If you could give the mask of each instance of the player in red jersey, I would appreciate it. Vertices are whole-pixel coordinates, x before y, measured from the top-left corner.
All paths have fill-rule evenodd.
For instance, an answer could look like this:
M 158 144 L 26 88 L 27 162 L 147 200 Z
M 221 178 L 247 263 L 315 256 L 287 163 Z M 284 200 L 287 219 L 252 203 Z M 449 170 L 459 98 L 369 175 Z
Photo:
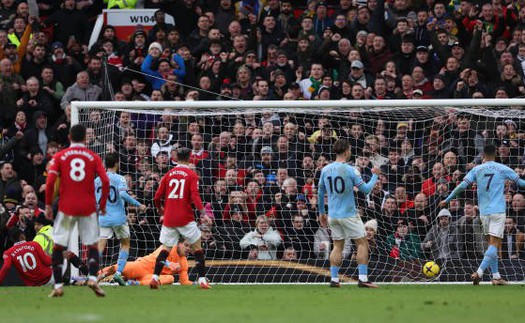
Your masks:
M 194 171 L 189 168 L 191 151 L 187 148 L 179 148 L 177 152 L 178 161 L 178 165 L 166 173 L 162 179 L 154 198 L 154 202 L 159 214 L 163 216 L 163 223 L 159 239 L 162 244 L 160 252 L 156 260 L 153 277 L 150 283 L 150 288 L 154 289 L 158 289 L 160 284 L 159 280 L 159 276 L 170 251 L 178 242 L 182 236 L 188 239 L 195 258 L 195 267 L 197 268 L 199 277 L 198 282 L 200 288 L 209 289 L 210 287 L 205 276 L 205 263 L 204 254 L 201 244 L 201 234 L 194 217 L 194 212 L 192 204 L 199 210 L 202 216 L 207 217 L 198 190 L 198 176 Z
M 51 220 L 53 216 L 51 205 L 53 201 L 56 179 L 60 178 L 58 212 L 54 224 L 53 240 L 54 244 L 52 256 L 53 270 L 55 285 L 50 297 L 59 297 L 63 295 L 62 280 L 63 251 L 67 248 L 72 230 L 77 222 L 80 237 L 83 243 L 88 246 L 88 258 L 89 274 L 88 286 L 94 291 L 97 296 L 105 296 L 104 291 L 99 287 L 96 276 L 98 269 L 99 255 L 97 246 L 98 240 L 98 234 L 97 203 L 95 198 L 94 183 L 96 173 L 102 180 L 102 194 L 99 207 L 99 213 L 104 214 L 109 191 L 109 181 L 102 162 L 98 155 L 85 147 L 86 128 L 81 125 L 74 125 L 70 131 L 70 137 L 71 143 L 70 147 L 55 154 L 51 162 L 46 183 L 46 211 L 46 217 Z
M 46 254 L 38 243 L 33 241 L 25 241 L 25 236 L 21 231 L 15 230 L 13 234 L 14 241 L 18 241 L 11 248 L 4 252 L 3 257 L 4 263 L 0 271 L 0 284 L 2 283 L 11 266 L 14 265 L 17 272 L 26 286 L 41 286 L 53 283 L 51 265 L 51 258 Z

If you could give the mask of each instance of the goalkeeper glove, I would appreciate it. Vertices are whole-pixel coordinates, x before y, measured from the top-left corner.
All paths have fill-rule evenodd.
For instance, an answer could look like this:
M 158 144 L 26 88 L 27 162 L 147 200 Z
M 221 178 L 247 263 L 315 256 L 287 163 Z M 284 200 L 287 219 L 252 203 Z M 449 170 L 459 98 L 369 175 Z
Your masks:
M 181 269 L 181 265 L 175 262 L 170 262 L 166 260 L 166 261 L 163 262 L 164 266 L 168 268 L 173 272 L 171 273 L 179 273 Z

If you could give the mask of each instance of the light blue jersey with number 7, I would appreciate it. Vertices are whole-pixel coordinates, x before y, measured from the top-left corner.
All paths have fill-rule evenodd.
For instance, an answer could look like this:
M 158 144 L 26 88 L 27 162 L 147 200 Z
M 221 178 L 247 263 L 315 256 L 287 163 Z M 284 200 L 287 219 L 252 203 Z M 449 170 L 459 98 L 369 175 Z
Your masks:
M 525 182 L 521 180 L 517 173 L 507 166 L 493 161 L 489 161 L 475 167 L 466 175 L 463 181 L 450 195 L 446 200 L 447 204 L 458 192 L 458 190 L 464 190 L 475 182 L 477 185 L 477 190 L 478 204 L 481 216 L 506 212 L 506 203 L 504 193 L 506 180 L 510 180 L 520 186 Z
M 325 205 L 324 201 L 325 193 L 328 193 L 328 215 L 332 218 L 342 218 L 355 217 L 357 214 L 354 195 L 354 187 L 357 187 L 362 193 L 368 194 L 373 188 L 378 177 L 374 174 L 368 183 L 364 182 L 358 169 L 344 163 L 338 162 L 333 162 L 323 168 L 321 174 L 318 186 L 318 209 L 321 214 L 325 214 Z

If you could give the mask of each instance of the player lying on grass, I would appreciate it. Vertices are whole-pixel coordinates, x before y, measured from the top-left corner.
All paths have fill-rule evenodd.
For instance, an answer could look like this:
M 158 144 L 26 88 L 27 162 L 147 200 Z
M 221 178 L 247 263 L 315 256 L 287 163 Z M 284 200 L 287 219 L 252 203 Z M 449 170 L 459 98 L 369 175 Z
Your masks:
M 128 259 L 130 246 L 130 230 L 127 221 L 127 217 L 125 203 L 138 207 L 140 212 L 144 212 L 147 207 L 133 198 L 127 193 L 128 189 L 126 179 L 117 173 L 120 165 L 118 153 L 108 153 L 105 158 L 105 165 L 107 169 L 107 175 L 110 181 L 110 192 L 106 206 L 106 214 L 99 216 L 99 234 L 98 249 L 101 258 L 106 246 L 107 240 L 113 238 L 113 233 L 120 242 L 120 247 L 116 271 L 112 278 L 122 287 L 126 284 L 121 275 Z M 95 190 L 97 201 L 100 201 L 102 189 L 102 183 L 99 176 L 95 181 Z
M 1 285 L 12 265 L 14 265 L 17 272 L 26 286 L 42 286 L 47 285 L 51 286 L 54 284 L 53 277 L 53 273 L 51 267 L 51 258 L 45 253 L 40 245 L 34 241 L 25 241 L 25 236 L 23 232 L 18 229 L 13 229 L 10 234 L 10 238 L 16 242 L 12 247 L 4 252 L 3 257 L 4 262 L 0 272 L 0 283 Z
M 174 275 L 179 274 L 179 283 L 182 285 L 190 285 L 193 283 L 189 279 L 188 273 L 189 267 L 186 256 L 188 248 L 184 243 L 178 243 L 177 248 L 172 248 L 159 276 L 159 279 L 162 285 L 169 285 L 174 283 Z M 123 270 L 122 274 L 126 279 L 138 281 L 142 285 L 149 285 L 152 278 L 152 273 L 155 267 L 157 258 L 162 249 L 161 246 L 152 253 L 144 257 L 138 258 L 134 261 L 127 262 Z M 113 278 L 111 276 L 116 272 L 118 265 L 116 264 L 103 268 L 99 273 L 99 280 L 108 281 Z
M 478 285 L 482 278 L 484 272 L 488 267 L 492 273 L 492 285 L 505 285 L 509 284 L 500 276 L 498 265 L 498 251 L 501 247 L 505 227 L 506 209 L 506 203 L 504 194 L 506 180 L 510 180 L 520 187 L 525 189 L 525 181 L 520 178 L 517 173 L 505 165 L 495 162 L 496 154 L 496 146 L 487 144 L 484 148 L 484 157 L 483 164 L 476 166 L 467 174 L 463 180 L 450 194 L 445 200 L 440 203 L 440 207 L 445 207 L 453 198 L 462 192 L 475 182 L 477 186 L 477 194 L 481 221 L 484 235 L 489 235 L 489 246 L 479 267 L 471 276 L 474 285 Z

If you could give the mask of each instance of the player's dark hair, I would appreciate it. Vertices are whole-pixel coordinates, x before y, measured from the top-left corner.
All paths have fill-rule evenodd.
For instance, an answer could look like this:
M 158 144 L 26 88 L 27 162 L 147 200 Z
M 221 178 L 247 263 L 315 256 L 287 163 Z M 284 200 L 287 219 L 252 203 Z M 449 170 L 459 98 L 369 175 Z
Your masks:
M 185 147 L 180 147 L 182 148 L 177 149 L 177 160 L 181 162 L 189 162 L 191 150 L 190 149 Z
M 108 153 L 105 157 L 105 164 L 107 168 L 113 168 L 119 161 L 119 157 L 118 153 L 114 152 L 112 153 Z
M 73 142 L 80 143 L 85 141 L 86 135 L 86 127 L 82 125 L 78 124 L 73 126 L 72 126 L 70 130 L 71 141 Z
M 13 228 L 9 233 L 9 240 L 13 243 L 15 243 L 20 241 L 25 240 L 25 235 L 23 231 L 18 228 Z
M 350 145 L 348 141 L 344 139 L 339 139 L 334 143 L 333 148 L 333 152 L 338 155 L 340 155 L 344 153 L 348 150 L 350 149 Z
M 490 157 L 495 157 L 496 155 L 496 149 L 495 145 L 491 144 L 488 144 L 484 146 L 484 155 Z

